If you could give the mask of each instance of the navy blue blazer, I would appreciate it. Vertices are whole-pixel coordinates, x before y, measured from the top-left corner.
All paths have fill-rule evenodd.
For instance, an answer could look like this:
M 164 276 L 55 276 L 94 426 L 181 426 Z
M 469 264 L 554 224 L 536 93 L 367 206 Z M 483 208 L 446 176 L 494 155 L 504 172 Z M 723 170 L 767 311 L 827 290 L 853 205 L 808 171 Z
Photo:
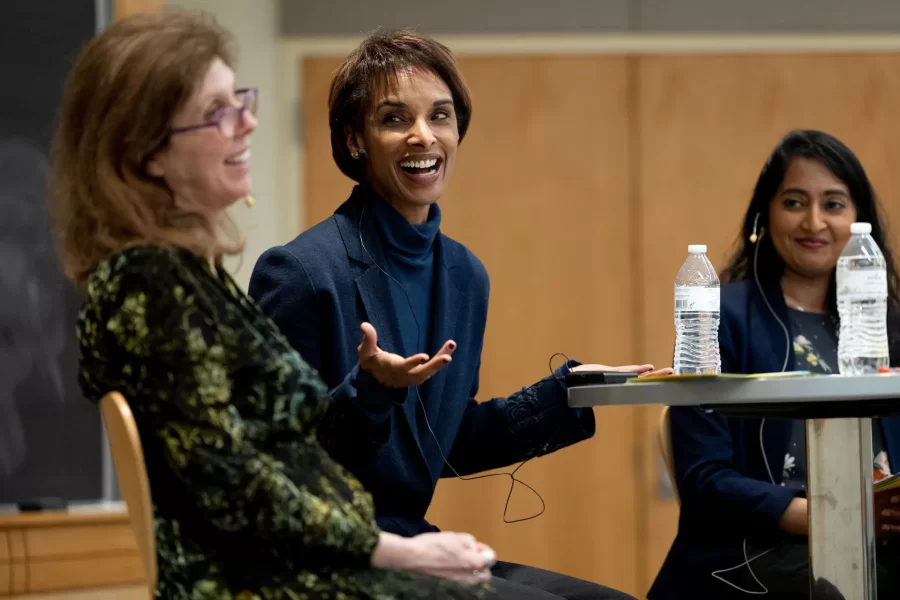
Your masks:
M 652 600 L 694 599 L 705 586 L 725 586 L 712 578 L 711 572 L 743 563 L 743 539 L 760 544 L 775 543 L 786 538 L 777 525 L 791 500 L 803 491 L 771 484 L 769 469 L 776 484 L 782 483 L 783 462 L 790 443 L 793 422 L 787 419 L 730 418 L 698 408 L 672 407 L 670 411 L 675 472 L 681 504 L 678 534 L 648 596 Z M 751 279 L 722 287 L 719 339 L 723 372 L 749 374 L 781 371 L 788 350 L 787 370 L 794 369 L 793 343 L 788 344 L 783 329 L 767 306 L 755 282 Z M 900 468 L 900 417 L 879 419 L 892 469 Z M 763 288 L 772 308 L 791 333 L 788 310 L 779 283 L 769 283 Z
M 420 416 L 420 403 L 406 402 L 407 389 L 395 390 L 384 388 L 358 365 L 357 348 L 362 338 L 360 324 L 366 320 L 376 328 L 381 349 L 402 354 L 398 314 L 391 305 L 390 280 L 372 261 L 385 266 L 385 254 L 370 211 L 363 212 L 369 189 L 357 185 L 350 198 L 334 214 L 285 245 L 268 250 L 260 258 L 251 277 L 249 292 L 300 354 L 319 373 L 331 390 L 332 407 L 319 427 L 319 438 L 328 452 L 358 478 L 374 497 L 377 521 L 383 530 L 407 536 L 437 529 L 424 520 L 439 477 L 455 475 L 445 465 L 444 456 L 460 476 L 501 467 L 535 456 L 540 456 L 591 437 L 596 429 L 592 410 L 578 411 L 568 408 L 566 390 L 562 377 L 572 362 L 541 381 L 506 398 L 477 402 L 480 363 L 488 308 L 489 280 L 483 264 L 464 246 L 440 233 L 435 240 L 435 288 L 430 328 L 431 356 L 450 338 L 458 343 L 451 362 L 418 389 L 434 436 Z M 360 243 L 361 225 L 365 248 Z

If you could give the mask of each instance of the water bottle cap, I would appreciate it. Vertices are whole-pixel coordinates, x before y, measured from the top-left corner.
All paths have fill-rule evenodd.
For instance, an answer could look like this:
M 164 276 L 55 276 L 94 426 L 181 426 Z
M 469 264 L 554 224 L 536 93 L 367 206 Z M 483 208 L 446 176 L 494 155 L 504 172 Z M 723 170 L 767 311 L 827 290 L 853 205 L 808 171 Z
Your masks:
M 872 230 L 871 224 L 866 222 L 856 222 L 851 224 L 851 234 L 870 234 Z
M 705 254 L 707 251 L 707 245 L 688 245 L 688 252 L 691 254 Z

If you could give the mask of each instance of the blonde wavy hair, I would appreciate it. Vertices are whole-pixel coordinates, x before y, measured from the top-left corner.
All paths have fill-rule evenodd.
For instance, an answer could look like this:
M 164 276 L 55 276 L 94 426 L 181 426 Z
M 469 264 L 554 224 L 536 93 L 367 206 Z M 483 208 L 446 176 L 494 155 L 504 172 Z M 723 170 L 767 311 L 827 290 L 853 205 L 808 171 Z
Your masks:
M 212 62 L 218 58 L 234 69 L 237 54 L 232 36 L 207 14 L 181 10 L 167 10 L 158 14 L 141 14 L 122 19 L 89 41 L 79 54 L 66 82 L 51 153 L 51 216 L 61 245 L 65 274 L 81 286 L 102 260 L 127 248 L 147 244 L 184 248 L 203 256 L 235 255 L 243 250 L 244 241 L 234 222 L 227 216 L 215 223 L 177 208 L 173 193 L 162 179 L 151 176 L 146 169 L 148 161 L 169 142 L 171 121 L 196 91 Z

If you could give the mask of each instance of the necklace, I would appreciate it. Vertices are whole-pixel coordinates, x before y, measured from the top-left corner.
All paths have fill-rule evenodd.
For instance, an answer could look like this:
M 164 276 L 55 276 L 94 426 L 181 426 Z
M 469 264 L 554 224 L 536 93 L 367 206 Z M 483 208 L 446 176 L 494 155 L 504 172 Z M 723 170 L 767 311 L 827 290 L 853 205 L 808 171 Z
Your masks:
M 805 313 L 813 313 L 817 314 L 821 313 L 824 314 L 827 310 L 820 311 L 814 310 L 809 309 L 801 305 L 797 301 L 792 298 L 785 296 L 785 302 L 788 307 Z

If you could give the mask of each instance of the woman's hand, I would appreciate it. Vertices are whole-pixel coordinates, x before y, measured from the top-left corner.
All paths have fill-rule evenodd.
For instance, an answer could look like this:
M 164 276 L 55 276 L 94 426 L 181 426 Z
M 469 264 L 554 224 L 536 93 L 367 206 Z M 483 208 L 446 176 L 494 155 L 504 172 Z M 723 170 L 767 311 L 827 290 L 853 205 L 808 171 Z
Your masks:
M 468 534 L 448 532 L 426 533 L 410 538 L 404 538 L 383 531 L 372 557 L 372 566 L 378 568 L 405 571 L 450 579 L 465 584 L 478 584 L 488 582 L 491 576 L 490 569 L 495 562 L 493 550 Z
M 455 342 L 451 340 L 447 341 L 436 355 L 431 358 L 426 354 L 417 354 L 408 358 L 404 358 L 399 355 L 381 350 L 377 344 L 377 334 L 373 326 L 368 323 L 362 323 L 361 328 L 364 336 L 362 342 L 358 347 L 358 356 L 361 367 L 372 375 L 381 385 L 391 388 L 403 388 L 420 384 L 428 379 L 445 366 L 451 362 L 451 356 L 456 347 Z
M 572 372 L 585 371 L 601 371 L 612 372 L 637 373 L 639 377 L 670 375 L 674 372 L 672 368 L 655 369 L 652 364 L 620 366 L 610 366 L 598 364 L 586 364 L 571 368 Z
M 900 494 L 891 496 L 885 492 L 875 495 L 874 508 L 874 524 L 875 534 L 878 539 L 885 540 L 898 539 L 900 532 Z M 797 536 L 805 536 L 809 535 L 808 502 L 806 498 L 797 497 L 792 500 L 787 509 L 780 519 L 779 526 L 786 533 Z

